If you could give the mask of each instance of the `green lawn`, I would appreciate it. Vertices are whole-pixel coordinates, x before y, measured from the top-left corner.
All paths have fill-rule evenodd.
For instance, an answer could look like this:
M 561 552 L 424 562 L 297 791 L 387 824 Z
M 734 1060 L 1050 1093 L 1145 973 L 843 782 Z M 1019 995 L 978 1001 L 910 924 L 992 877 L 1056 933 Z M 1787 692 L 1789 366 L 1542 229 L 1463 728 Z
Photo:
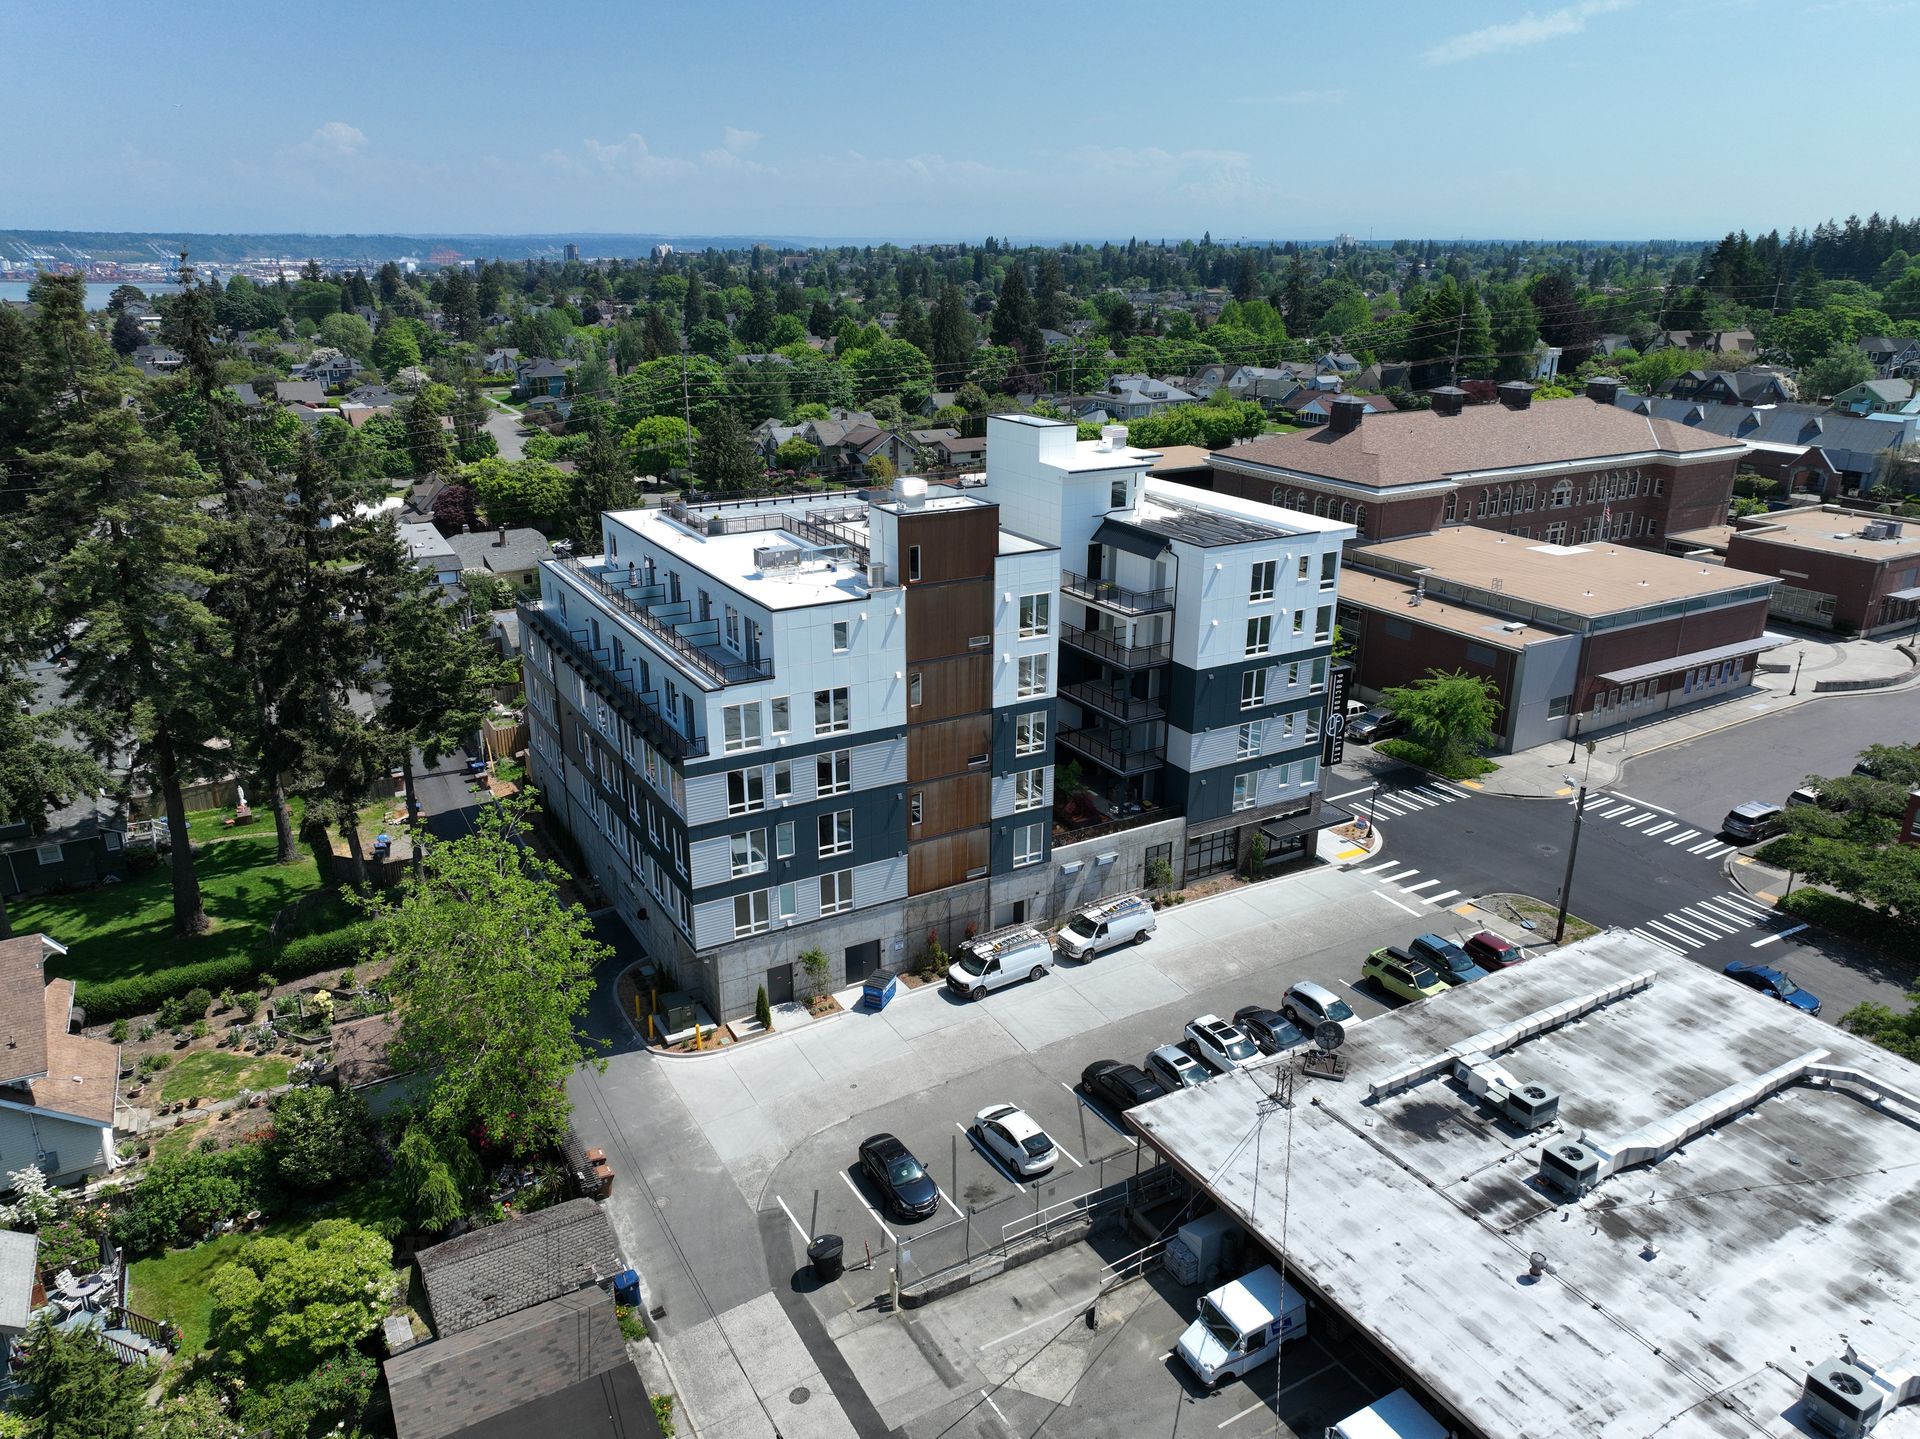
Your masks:
M 152 973 L 203 960 L 218 959 L 265 943 L 272 917 L 286 905 L 319 888 L 318 868 L 310 856 L 286 867 L 275 864 L 275 833 L 269 819 L 204 848 L 196 863 L 205 908 L 215 926 L 210 934 L 192 939 L 172 936 L 171 870 L 164 855 L 157 868 L 121 883 L 79 893 L 22 900 L 9 907 L 15 933 L 43 932 L 69 947 L 69 954 L 50 963 L 50 975 L 101 982 L 129 975 Z
M 188 1360 L 207 1346 L 212 1300 L 207 1291 L 207 1281 L 217 1268 L 234 1258 L 253 1236 L 229 1234 L 187 1249 L 137 1261 L 131 1266 L 129 1306 L 137 1313 L 152 1318 L 169 1320 L 182 1328 L 181 1359 Z
M 285 1084 L 291 1071 L 290 1061 L 274 1056 L 255 1056 L 233 1051 L 203 1050 L 188 1055 L 167 1070 L 160 1094 L 161 1101 L 170 1102 L 197 1097 L 204 1099 L 225 1099 L 234 1097 L 243 1089 L 259 1091 Z

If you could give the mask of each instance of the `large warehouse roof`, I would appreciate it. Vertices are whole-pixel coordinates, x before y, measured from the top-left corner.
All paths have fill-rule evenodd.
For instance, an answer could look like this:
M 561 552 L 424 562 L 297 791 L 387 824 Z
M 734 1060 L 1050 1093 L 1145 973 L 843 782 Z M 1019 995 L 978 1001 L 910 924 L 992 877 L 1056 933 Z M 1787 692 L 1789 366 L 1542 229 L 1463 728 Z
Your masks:
M 1807 1369 L 1856 1345 L 1863 1361 L 1889 1366 L 1920 1344 L 1920 1264 L 1911 1199 L 1920 1145 L 1920 1068 L 1623 931 L 1615 931 L 1349 1029 L 1345 1081 L 1295 1077 L 1289 1106 L 1275 1100 L 1279 1062 L 1208 1082 L 1129 1112 L 1142 1132 L 1292 1269 L 1304 1290 L 1343 1314 L 1472 1432 L 1499 1439 L 1792 1435 Z M 1481 1080 L 1558 1094 L 1558 1126 L 1523 1132 L 1458 1078 L 1469 1054 Z M 1541 1182 L 1541 1149 L 1583 1142 L 1598 1182 L 1575 1200 Z M 1875 1439 L 1920 1434 L 1920 1416 L 1902 1410 L 1880 1422 Z

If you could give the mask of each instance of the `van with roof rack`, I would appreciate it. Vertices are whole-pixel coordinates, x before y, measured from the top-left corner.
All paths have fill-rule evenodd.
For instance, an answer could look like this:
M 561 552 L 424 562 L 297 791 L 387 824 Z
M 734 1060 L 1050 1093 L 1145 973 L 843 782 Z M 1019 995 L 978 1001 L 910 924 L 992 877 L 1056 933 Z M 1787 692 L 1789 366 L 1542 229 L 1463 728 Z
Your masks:
M 947 988 L 958 996 L 978 1000 L 990 991 L 1026 979 L 1038 979 L 1051 970 L 1054 956 L 1052 947 L 1040 931 L 1029 926 L 1016 926 L 968 939 L 959 946 L 946 978 Z
M 1153 907 L 1138 895 L 1128 895 L 1089 905 L 1079 910 L 1055 938 L 1061 957 L 1087 961 L 1099 953 L 1122 945 L 1142 942 L 1157 927 Z

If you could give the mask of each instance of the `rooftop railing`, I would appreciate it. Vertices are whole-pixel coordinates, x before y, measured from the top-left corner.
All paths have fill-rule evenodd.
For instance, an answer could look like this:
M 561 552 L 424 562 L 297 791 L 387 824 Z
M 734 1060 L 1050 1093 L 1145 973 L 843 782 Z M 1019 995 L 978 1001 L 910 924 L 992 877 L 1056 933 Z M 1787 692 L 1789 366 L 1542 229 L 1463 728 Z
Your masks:
M 601 699 L 606 702 L 655 748 L 677 759 L 697 758 L 708 753 L 708 741 L 703 737 L 685 735 L 667 715 L 656 697 L 633 689 L 630 681 L 611 667 L 606 651 L 591 649 L 584 635 L 570 630 L 556 612 L 539 601 L 521 601 L 517 607 L 522 623 L 552 648 L 564 654 Z
M 684 625 L 662 616 L 641 596 L 651 592 L 634 570 L 578 557 L 567 557 L 558 561 L 565 569 L 603 592 L 619 611 L 689 667 L 698 676 L 719 687 L 771 679 L 775 673 L 770 660 L 747 661 L 715 644 L 703 644 L 688 634 L 688 629 L 709 629 L 717 636 L 717 621 L 689 621 Z
M 1064 593 L 1079 599 L 1135 615 L 1169 611 L 1174 607 L 1174 592 L 1171 587 L 1149 590 L 1137 590 L 1063 569 L 1061 576 L 1061 588 Z

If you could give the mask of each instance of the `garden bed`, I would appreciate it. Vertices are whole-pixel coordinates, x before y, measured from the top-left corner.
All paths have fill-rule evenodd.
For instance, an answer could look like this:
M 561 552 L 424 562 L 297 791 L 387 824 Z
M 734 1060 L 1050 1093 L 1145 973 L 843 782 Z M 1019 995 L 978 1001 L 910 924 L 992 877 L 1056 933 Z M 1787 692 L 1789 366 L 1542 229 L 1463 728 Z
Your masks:
M 1395 738 L 1376 741 L 1372 747 L 1378 753 L 1428 770 L 1443 777 L 1455 780 L 1471 779 L 1499 770 L 1499 764 L 1480 756 L 1465 756 L 1453 765 L 1440 765 L 1425 747 L 1411 740 Z

